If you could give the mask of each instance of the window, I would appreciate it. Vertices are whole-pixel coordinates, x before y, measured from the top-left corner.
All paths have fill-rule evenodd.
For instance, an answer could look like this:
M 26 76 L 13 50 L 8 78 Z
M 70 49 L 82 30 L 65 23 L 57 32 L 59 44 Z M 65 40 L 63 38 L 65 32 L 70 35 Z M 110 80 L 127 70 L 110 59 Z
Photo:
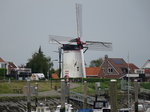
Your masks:
M 79 67 L 77 67 L 77 71 L 79 71 Z
M 126 74 L 127 72 L 128 74 L 128 69 L 126 68 L 121 68 L 122 72 Z
M 6 64 L 4 63 L 2 63 L 1 66 L 1 68 L 6 68 Z
M 113 72 L 113 68 L 108 68 L 108 73 L 112 73 Z

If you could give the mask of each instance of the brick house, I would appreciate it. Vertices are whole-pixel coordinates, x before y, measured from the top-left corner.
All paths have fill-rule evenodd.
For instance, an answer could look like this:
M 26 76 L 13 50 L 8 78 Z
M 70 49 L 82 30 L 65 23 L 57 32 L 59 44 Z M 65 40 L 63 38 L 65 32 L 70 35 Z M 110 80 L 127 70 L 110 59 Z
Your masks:
M 130 64 L 126 63 L 124 59 L 122 58 L 108 58 L 108 56 L 106 55 L 103 62 L 101 66 L 102 72 L 102 73 L 101 77 L 104 78 L 120 78 L 129 73 L 132 74 L 134 73 L 134 69 L 138 69 L 138 67 L 133 64 Z M 128 73 L 128 69 L 129 67 L 129 71 Z

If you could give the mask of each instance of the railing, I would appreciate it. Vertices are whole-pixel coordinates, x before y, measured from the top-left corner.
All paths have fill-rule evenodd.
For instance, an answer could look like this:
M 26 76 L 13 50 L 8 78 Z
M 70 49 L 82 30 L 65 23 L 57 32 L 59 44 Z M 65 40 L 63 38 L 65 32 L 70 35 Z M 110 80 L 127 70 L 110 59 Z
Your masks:
M 150 90 L 148 89 L 146 89 L 140 88 L 140 92 L 143 93 L 150 94 Z
M 74 92 L 71 91 L 70 94 L 70 99 L 81 102 L 83 103 L 84 101 L 85 96 L 82 94 Z M 90 96 L 87 96 L 87 104 L 92 105 L 94 105 L 95 98 Z
M 148 89 L 140 88 L 139 91 L 141 93 L 150 94 L 150 90 Z M 134 92 L 134 87 L 133 86 L 129 86 L 129 90 L 132 92 Z M 127 87 L 126 86 L 126 88 L 127 88 Z

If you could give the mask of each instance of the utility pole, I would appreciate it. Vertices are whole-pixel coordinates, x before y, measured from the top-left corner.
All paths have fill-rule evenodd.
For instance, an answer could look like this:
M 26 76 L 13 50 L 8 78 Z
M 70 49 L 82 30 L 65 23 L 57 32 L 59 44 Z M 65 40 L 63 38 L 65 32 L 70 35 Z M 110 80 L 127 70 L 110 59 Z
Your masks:
M 129 73 L 130 73 L 129 60 L 129 51 L 128 54 L 128 110 L 130 107 L 130 87 L 129 89 L 130 85 L 130 78 Z
M 61 53 L 62 55 L 61 51 L 61 47 L 58 48 L 59 56 L 59 75 L 61 78 L 61 62 L 62 64 L 61 57 Z

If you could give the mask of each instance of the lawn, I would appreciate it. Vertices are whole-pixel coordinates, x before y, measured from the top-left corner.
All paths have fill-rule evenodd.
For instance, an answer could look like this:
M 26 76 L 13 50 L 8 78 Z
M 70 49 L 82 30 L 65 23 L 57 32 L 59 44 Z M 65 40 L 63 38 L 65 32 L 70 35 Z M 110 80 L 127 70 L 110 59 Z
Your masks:
M 142 88 L 149 89 L 150 91 L 150 82 L 143 82 L 140 84 Z
M 95 93 L 95 82 L 90 82 L 86 85 L 88 86 L 87 90 L 87 94 L 90 95 L 92 95 L 92 97 Z M 103 81 L 100 83 L 100 87 L 103 92 L 104 89 L 105 92 L 109 92 L 110 84 L 110 82 L 108 81 Z M 83 89 L 84 87 L 82 83 L 78 83 L 80 84 L 80 86 L 72 89 L 70 90 L 72 91 L 80 93 L 83 93 Z M 141 82 L 140 84 L 140 88 L 149 89 L 150 91 L 150 82 Z M 121 83 L 118 79 L 117 84 L 117 90 L 120 90 L 121 88 Z M 133 86 L 133 83 L 130 84 Z
M 27 86 L 27 81 L 0 81 L 0 94 L 15 93 L 17 93 L 13 90 L 16 89 L 14 88 L 21 89 L 23 90 L 24 86 Z M 31 86 L 35 86 L 36 84 L 37 83 L 38 83 L 38 87 L 39 87 L 38 91 L 40 92 L 47 91 L 54 89 L 57 87 L 58 88 L 60 88 L 60 82 L 58 81 L 53 80 L 51 84 L 51 81 L 31 81 Z M 87 84 L 88 88 L 87 89 L 87 93 L 90 95 L 94 95 L 95 93 L 95 82 L 88 82 Z M 71 91 L 72 91 L 80 93 L 84 93 L 83 92 L 84 85 L 81 83 L 77 83 L 81 86 L 71 89 Z M 106 80 L 107 81 L 101 81 L 100 85 L 102 89 L 107 89 L 108 91 L 110 84 L 110 82 Z M 150 89 L 150 82 L 144 82 L 143 84 L 143 82 L 140 84 L 142 88 L 149 89 Z M 117 86 L 118 84 L 117 88 L 118 86 L 118 90 L 120 90 L 120 81 L 118 81 Z
M 19 89 L 23 90 L 24 87 L 27 86 L 27 81 L 10 81 L 12 82 L 8 81 L 0 81 L 0 94 L 15 93 L 17 93 L 13 90 L 15 89 Z M 53 80 L 52 85 L 50 81 L 41 81 L 35 82 L 37 81 L 31 81 L 31 86 L 35 86 L 37 82 L 38 86 L 38 91 L 40 92 L 44 91 L 48 91 L 55 88 L 55 86 L 60 87 L 60 83 L 54 81 Z

